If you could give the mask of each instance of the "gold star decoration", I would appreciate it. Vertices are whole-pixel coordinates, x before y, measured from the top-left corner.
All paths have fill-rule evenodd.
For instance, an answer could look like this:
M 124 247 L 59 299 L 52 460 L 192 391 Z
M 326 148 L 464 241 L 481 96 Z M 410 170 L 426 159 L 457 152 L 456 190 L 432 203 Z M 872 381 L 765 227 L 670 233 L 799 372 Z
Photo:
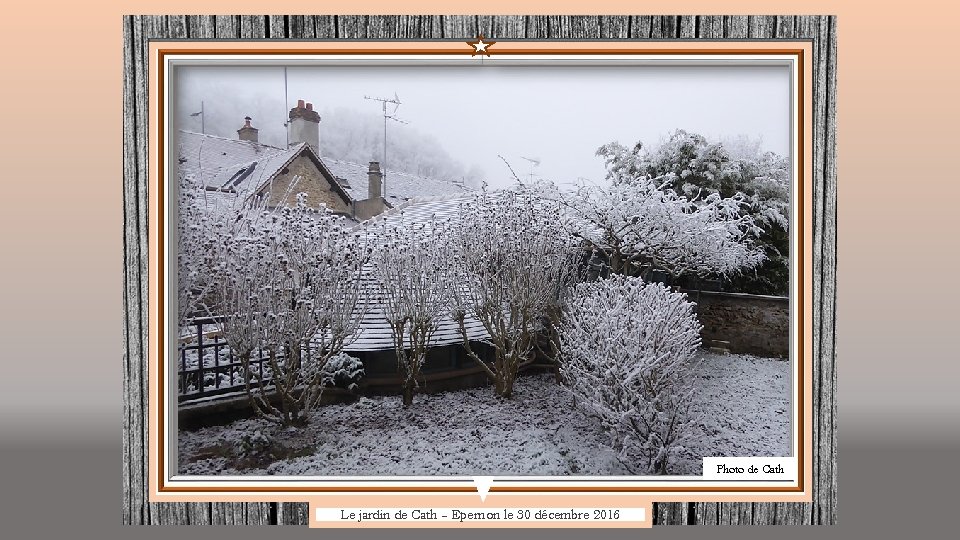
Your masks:
M 475 56 L 478 54 L 484 54 L 489 57 L 490 56 L 489 47 L 497 43 L 493 41 L 484 41 L 484 38 L 481 33 L 475 41 L 471 41 L 465 42 L 469 45 L 474 49 L 471 56 Z

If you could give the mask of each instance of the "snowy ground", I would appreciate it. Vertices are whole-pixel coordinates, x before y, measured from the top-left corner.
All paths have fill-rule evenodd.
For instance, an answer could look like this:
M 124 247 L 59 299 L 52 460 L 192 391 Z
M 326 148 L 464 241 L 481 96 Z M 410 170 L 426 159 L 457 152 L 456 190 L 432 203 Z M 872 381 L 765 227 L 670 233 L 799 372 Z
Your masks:
M 180 474 L 197 475 L 430 475 L 614 475 L 629 474 L 605 445 L 606 437 L 590 418 L 571 407 L 571 398 L 555 384 L 552 373 L 522 376 L 516 384 L 513 400 L 498 400 L 490 387 L 430 395 L 417 395 L 413 407 L 404 410 L 398 396 L 363 398 L 351 405 L 332 405 L 318 408 L 306 429 L 285 431 L 256 419 L 242 420 L 226 426 L 179 433 Z M 703 353 L 695 373 L 702 419 L 684 454 L 672 462 L 670 474 L 699 475 L 703 456 L 784 456 L 789 454 L 789 363 L 785 360 Z

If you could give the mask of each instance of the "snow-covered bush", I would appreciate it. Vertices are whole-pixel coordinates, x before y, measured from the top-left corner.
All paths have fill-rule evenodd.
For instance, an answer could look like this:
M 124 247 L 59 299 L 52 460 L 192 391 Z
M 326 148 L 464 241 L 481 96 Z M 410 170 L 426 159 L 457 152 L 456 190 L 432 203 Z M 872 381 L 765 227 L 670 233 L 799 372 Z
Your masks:
M 319 401 L 322 390 L 322 370 L 328 359 L 342 351 L 354 336 L 363 314 L 359 306 L 362 293 L 361 270 L 369 255 L 367 249 L 342 218 L 327 212 L 317 212 L 306 207 L 304 195 L 299 194 L 297 206 L 272 209 L 253 209 L 237 212 L 231 234 L 217 239 L 216 288 L 216 313 L 220 314 L 223 338 L 246 370 L 245 385 L 253 405 L 261 416 L 288 426 L 306 423 L 309 412 Z M 264 368 L 269 367 L 270 379 L 261 379 L 249 363 L 255 350 L 262 350 L 266 356 Z M 281 399 L 279 408 L 270 400 L 272 393 Z
M 350 390 L 354 390 L 358 383 L 365 373 L 364 367 L 362 361 L 357 358 L 341 352 L 329 358 L 322 369 L 322 381 L 325 386 L 344 388 Z
M 215 285 L 215 266 L 217 262 L 216 253 L 219 247 L 217 239 L 227 234 L 230 224 L 225 221 L 206 199 L 206 191 L 193 177 L 181 176 L 179 181 L 178 198 L 177 265 L 178 303 L 178 324 L 182 326 L 190 316 L 212 316 L 210 302 L 211 291 Z
M 451 316 L 458 323 L 467 354 L 482 367 L 493 381 L 495 392 L 502 397 L 510 398 L 520 365 L 532 356 L 539 333 L 550 316 L 550 309 L 558 304 L 564 290 L 576 274 L 577 242 L 564 226 L 559 201 L 548 196 L 540 186 L 519 185 L 496 192 L 481 191 L 461 206 L 457 219 L 452 221 L 445 235 L 448 263 L 452 303 Z M 472 350 L 465 326 L 466 316 L 476 318 L 487 332 L 495 354 L 493 364 L 487 364 Z
M 393 344 L 403 388 L 403 406 L 410 406 L 419 383 L 421 369 L 425 362 L 432 338 L 449 309 L 447 263 L 438 223 L 406 223 L 401 215 L 401 219 L 390 223 L 377 222 L 367 227 L 367 232 L 380 239 L 380 244 L 371 259 L 372 273 L 378 282 L 384 315 L 390 325 Z
M 682 449 L 681 445 L 691 426 L 691 406 L 693 387 L 686 375 L 695 352 L 700 343 L 700 325 L 685 294 L 672 291 L 659 283 L 644 283 L 640 278 L 615 275 L 608 279 L 580 284 L 575 287 L 565 307 L 561 330 L 562 355 L 561 370 L 565 383 L 581 408 L 597 418 L 609 435 L 611 443 L 624 465 L 635 472 L 648 471 L 666 474 L 670 456 Z M 636 467 L 637 460 L 641 460 L 645 467 Z
M 234 449 L 237 455 L 241 457 L 255 457 L 262 456 L 269 453 L 272 445 L 272 439 L 260 429 L 243 430 L 234 442 Z

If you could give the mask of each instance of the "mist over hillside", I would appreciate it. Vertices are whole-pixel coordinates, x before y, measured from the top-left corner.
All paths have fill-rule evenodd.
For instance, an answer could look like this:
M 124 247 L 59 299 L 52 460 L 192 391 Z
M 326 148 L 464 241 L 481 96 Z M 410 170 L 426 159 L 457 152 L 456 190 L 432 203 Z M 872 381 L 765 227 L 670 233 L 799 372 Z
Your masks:
M 463 180 L 467 185 L 478 186 L 484 177 L 484 170 L 475 164 L 465 165 L 452 157 L 438 138 L 431 134 L 422 132 L 412 125 L 407 125 L 387 120 L 387 139 L 386 168 L 403 171 L 412 174 L 446 180 Z M 322 121 L 320 131 L 322 153 L 325 157 L 361 163 L 372 161 L 384 161 L 384 120 L 381 114 L 367 113 L 343 107 L 326 109 L 321 112 Z
M 199 116 L 190 116 L 201 111 L 199 100 L 193 100 L 181 109 L 176 128 L 229 138 L 236 138 L 244 117 L 250 116 L 254 127 L 259 128 L 259 142 L 282 148 L 287 144 L 283 123 L 286 119 L 286 111 L 279 110 L 271 96 L 260 94 L 239 103 L 228 100 L 205 100 L 203 106 L 203 122 Z M 402 124 L 388 120 L 386 168 L 448 181 L 459 180 L 470 186 L 479 186 L 485 175 L 484 170 L 475 164 L 465 164 L 451 156 L 437 137 L 420 130 L 417 126 Z M 384 127 L 382 113 L 363 112 L 347 107 L 319 109 L 321 117 L 320 132 L 320 152 L 323 157 L 365 164 L 370 161 L 383 161 Z

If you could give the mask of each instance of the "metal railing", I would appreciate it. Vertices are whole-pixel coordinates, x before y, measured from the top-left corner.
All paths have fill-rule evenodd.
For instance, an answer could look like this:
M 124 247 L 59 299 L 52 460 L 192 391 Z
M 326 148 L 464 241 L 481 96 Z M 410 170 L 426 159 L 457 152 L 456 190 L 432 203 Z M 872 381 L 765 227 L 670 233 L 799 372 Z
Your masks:
M 192 319 L 187 326 L 182 328 L 178 346 L 178 401 L 181 402 L 233 392 L 245 389 L 245 369 L 240 359 L 233 355 L 221 334 L 217 319 L 210 317 Z M 252 376 L 251 384 L 256 384 L 260 381 L 269 382 L 271 375 L 268 358 L 262 349 L 258 349 L 250 358 L 249 365 Z

